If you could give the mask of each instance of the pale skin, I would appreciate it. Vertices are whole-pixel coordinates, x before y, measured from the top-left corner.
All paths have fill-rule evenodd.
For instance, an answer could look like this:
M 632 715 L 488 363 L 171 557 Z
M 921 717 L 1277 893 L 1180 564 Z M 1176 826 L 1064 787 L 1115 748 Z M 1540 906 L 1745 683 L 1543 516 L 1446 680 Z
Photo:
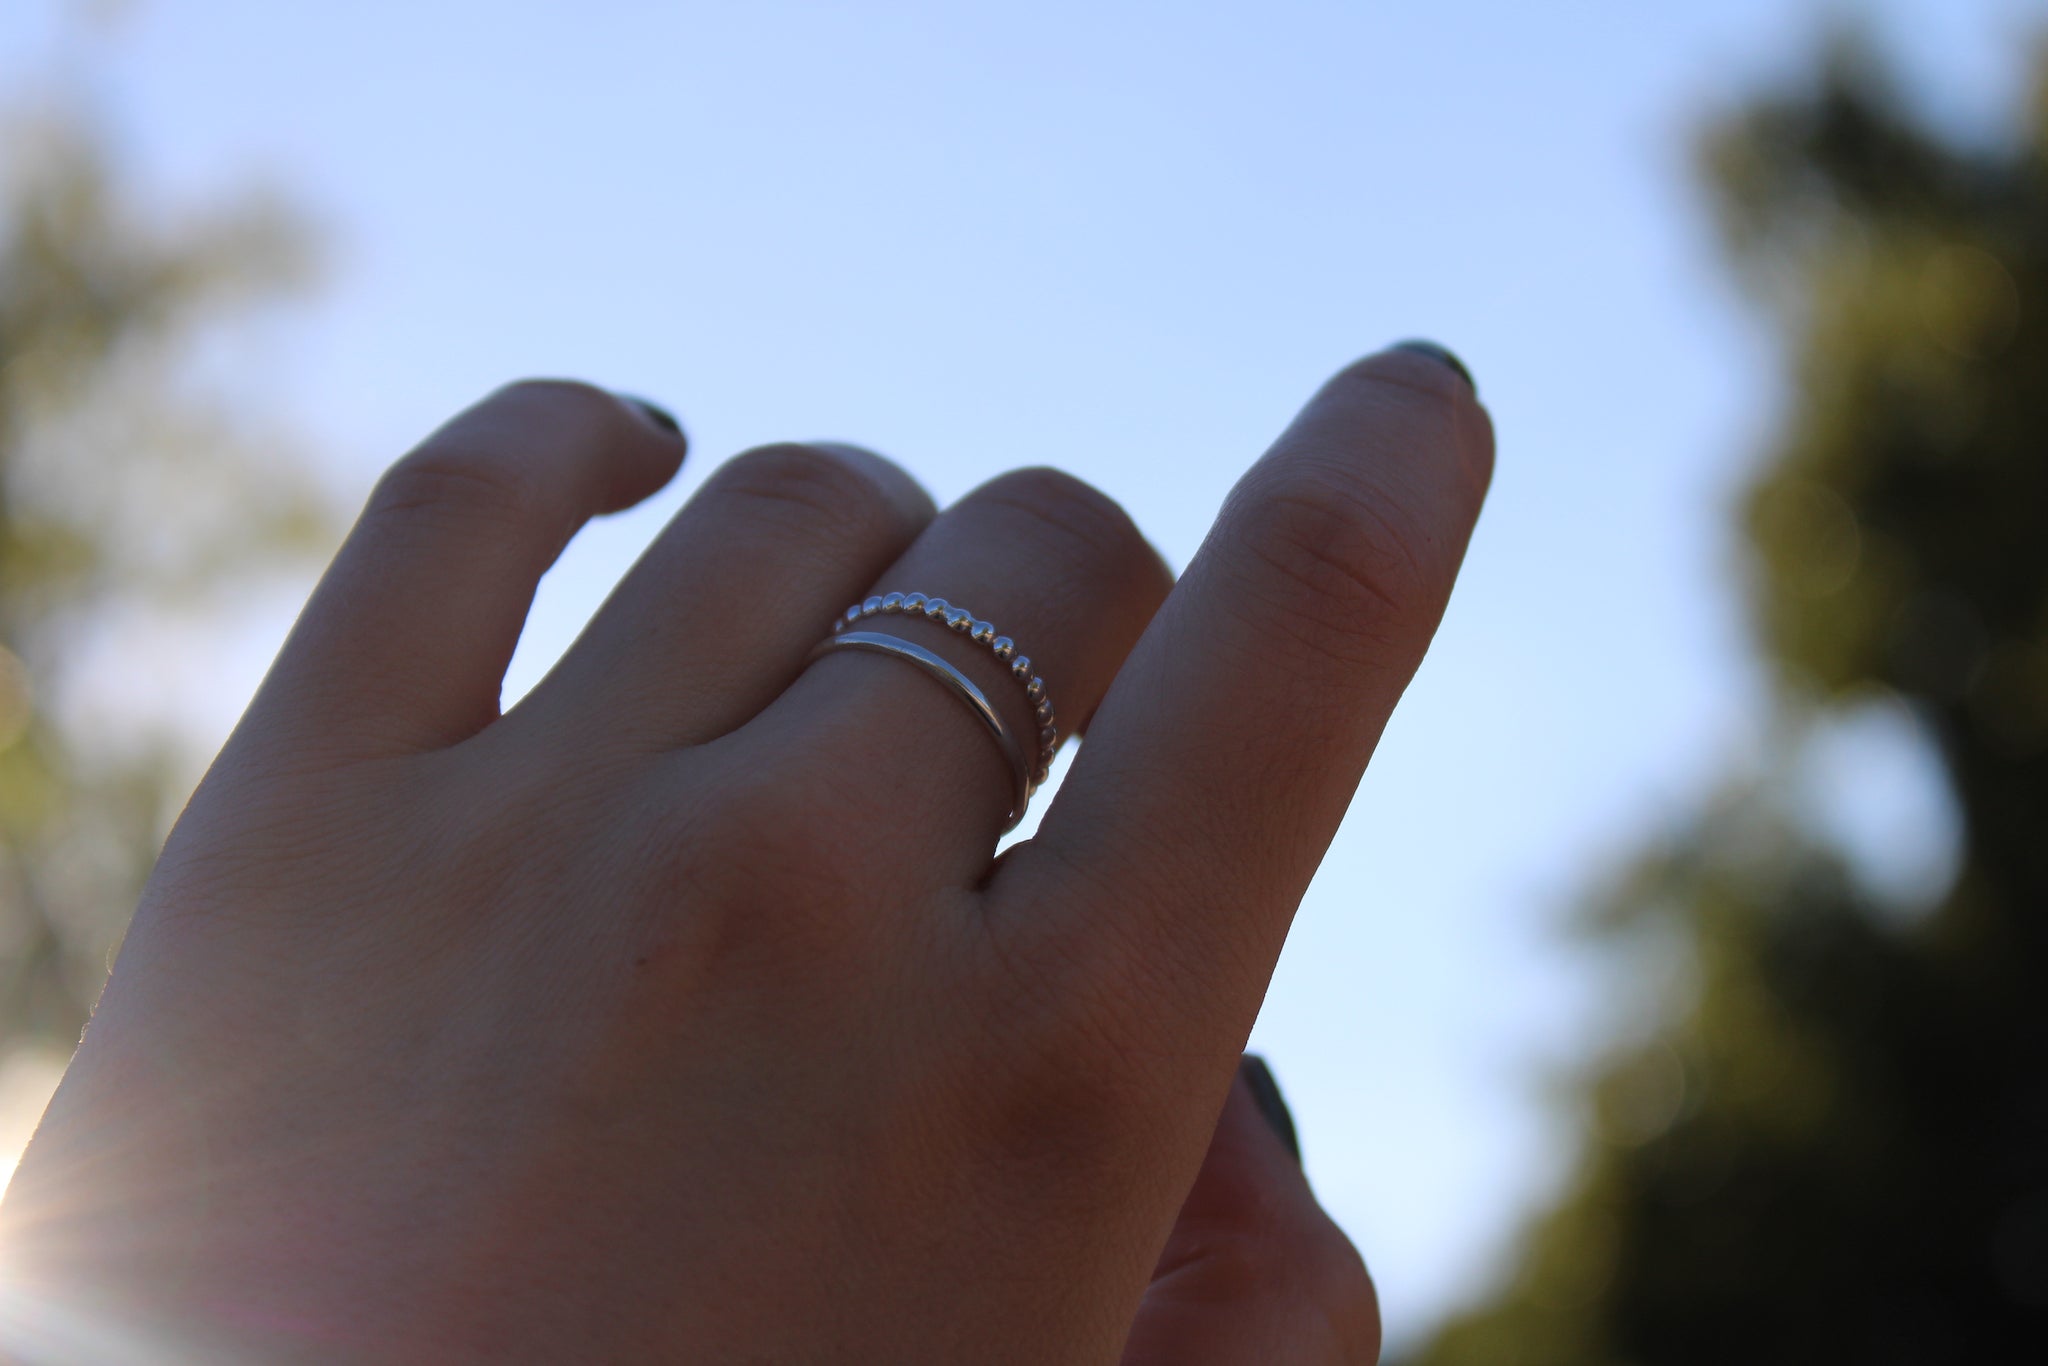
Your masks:
M 895 465 L 851 446 L 790 444 L 742 454 L 707 479 L 544 682 L 502 715 L 499 687 L 538 579 L 584 520 L 647 498 L 678 470 L 684 443 L 638 407 L 581 384 L 515 384 L 454 419 L 386 474 L 167 844 L 85 1039 L 0 1211 L 0 1346 L 26 1360 L 263 1363 L 671 1362 L 1372 1363 L 1380 1329 L 1370 1278 L 1253 1102 L 1238 1061 L 1296 906 L 1443 611 L 1492 470 L 1492 426 L 1467 381 L 1436 358 L 1396 349 L 1338 374 L 1243 478 L 1179 582 L 1112 501 L 1049 469 L 1005 474 L 942 511 Z M 902 661 L 865 653 L 805 659 L 844 605 L 887 591 L 938 593 L 992 621 L 1030 653 L 1083 747 L 1035 836 L 993 860 L 1012 777 L 967 707 Z M 1021 688 L 985 650 L 920 620 L 892 626 L 966 670 L 1024 734 L 1036 734 Z

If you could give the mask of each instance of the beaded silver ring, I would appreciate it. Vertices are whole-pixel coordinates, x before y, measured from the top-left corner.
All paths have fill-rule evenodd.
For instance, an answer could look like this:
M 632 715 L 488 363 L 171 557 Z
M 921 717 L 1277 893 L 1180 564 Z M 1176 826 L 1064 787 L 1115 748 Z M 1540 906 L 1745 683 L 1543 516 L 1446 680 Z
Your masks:
M 832 624 L 832 634 L 842 633 L 864 619 L 878 616 L 919 615 L 989 648 L 1023 686 L 1038 728 L 1038 758 L 1030 773 L 1026 798 L 1046 781 L 1061 738 L 1056 722 L 1056 714 L 1043 679 L 1032 672 L 1032 660 L 1019 652 L 1013 639 L 998 634 L 993 624 L 943 599 L 916 593 L 872 596 L 846 609 Z

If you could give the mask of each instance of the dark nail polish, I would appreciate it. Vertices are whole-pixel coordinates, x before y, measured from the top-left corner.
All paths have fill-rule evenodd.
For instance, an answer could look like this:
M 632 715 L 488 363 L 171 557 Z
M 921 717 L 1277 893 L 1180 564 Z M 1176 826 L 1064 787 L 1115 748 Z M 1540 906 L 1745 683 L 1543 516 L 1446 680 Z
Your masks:
M 671 413 L 662 407 L 646 399 L 634 395 L 622 394 L 618 396 L 639 410 L 651 422 L 673 436 L 681 437 L 683 433 L 679 422 Z
M 1276 1081 L 1264 1060 L 1255 1054 L 1244 1054 L 1241 1063 L 1241 1071 L 1259 1111 L 1283 1142 L 1298 1164 L 1302 1159 L 1296 1128 Z
M 1476 382 L 1468 369 L 1456 355 L 1446 348 L 1436 343 L 1421 339 L 1410 339 L 1395 344 L 1388 349 L 1405 351 L 1431 358 L 1455 371 L 1476 394 Z

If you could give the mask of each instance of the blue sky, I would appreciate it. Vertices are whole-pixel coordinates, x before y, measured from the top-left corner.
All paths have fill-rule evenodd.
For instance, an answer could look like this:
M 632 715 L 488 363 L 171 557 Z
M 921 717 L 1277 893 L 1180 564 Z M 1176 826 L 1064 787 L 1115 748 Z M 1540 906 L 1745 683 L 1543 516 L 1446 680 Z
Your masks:
M 1570 1142 L 1536 1065 L 1583 1049 L 1625 991 L 1558 939 L 1574 894 L 1760 737 L 1724 512 L 1782 404 L 1770 342 L 1729 291 L 1688 166 L 1689 137 L 1710 112 L 1807 63 L 1828 14 L 1861 16 L 1895 52 L 1936 118 L 1980 128 L 2011 100 L 2024 37 L 2048 10 L 2014 0 L 1896 3 L 1091 5 L 703 4 L 137 3 L 94 25 L 54 0 L 14 0 L 0 11 L 0 89 L 90 91 L 153 200 L 170 213 L 255 177 L 302 201 L 328 230 L 326 283 L 216 377 L 254 410 L 302 430 L 342 503 L 445 414 L 511 376 L 569 374 L 653 395 L 683 415 L 697 453 L 674 489 L 586 534 L 545 584 L 510 689 L 533 682 L 656 528 L 719 458 L 782 437 L 850 438 L 895 456 L 945 500 L 1009 465 L 1060 463 L 1119 498 L 1177 566 L 1186 562 L 1229 484 L 1329 370 L 1400 336 L 1436 337 L 1469 361 L 1501 435 L 1497 482 L 1447 621 L 1304 907 L 1256 1035 L 1295 1105 L 1314 1182 L 1373 1264 L 1397 1343 L 1488 1282 L 1518 1217 L 1550 1187 Z M 187 669 L 172 693 L 202 750 L 216 743 L 256 680 L 305 583 L 287 583 Z M 1930 808 L 1909 755 L 1842 822 L 1877 834 Z M 1876 741 L 1851 728 L 1827 761 L 1846 774 Z

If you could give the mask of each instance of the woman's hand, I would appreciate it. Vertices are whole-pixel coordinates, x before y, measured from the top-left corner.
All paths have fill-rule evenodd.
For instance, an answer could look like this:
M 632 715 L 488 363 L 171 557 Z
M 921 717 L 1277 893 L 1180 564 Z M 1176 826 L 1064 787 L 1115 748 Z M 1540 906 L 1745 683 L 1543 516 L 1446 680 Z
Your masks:
M 1491 426 L 1460 373 L 1425 353 L 1396 349 L 1339 374 L 1244 478 L 1179 584 L 1113 502 L 1048 469 L 1005 474 L 941 513 L 900 469 L 852 447 L 789 444 L 743 454 L 710 477 L 544 682 L 502 717 L 498 690 L 538 579 L 583 520 L 645 499 L 676 471 L 684 443 L 653 411 L 574 384 L 514 385 L 454 420 L 387 474 L 165 848 L 93 1023 L 0 1212 L 0 1330 L 23 1359 L 92 1362 L 1110 1362 L 1370 1361 L 1378 1329 L 1365 1276 L 1232 1076 L 1294 909 L 1441 614 L 1491 470 Z M 990 861 L 1012 797 L 1010 770 L 966 705 L 900 659 L 843 650 L 806 662 L 844 605 L 893 590 L 946 596 L 1015 638 L 1087 744 L 1035 837 Z M 901 616 L 877 621 L 967 672 L 1022 735 L 1038 732 L 1023 687 L 981 643 Z

